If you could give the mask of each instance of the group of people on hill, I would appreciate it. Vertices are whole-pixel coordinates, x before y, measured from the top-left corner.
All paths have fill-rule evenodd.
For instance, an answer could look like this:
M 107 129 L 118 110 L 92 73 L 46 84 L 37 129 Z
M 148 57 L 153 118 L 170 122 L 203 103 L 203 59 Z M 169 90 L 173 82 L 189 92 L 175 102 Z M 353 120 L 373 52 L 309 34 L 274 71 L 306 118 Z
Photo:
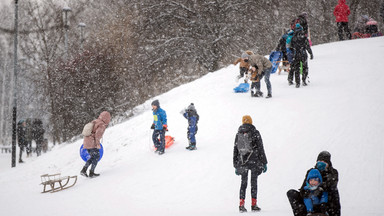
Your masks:
M 308 75 L 308 52 L 311 60 L 313 57 L 313 53 L 310 45 L 309 34 L 309 30 L 307 22 L 308 13 L 304 12 L 291 21 L 290 30 L 286 31 L 282 37 L 279 40 L 276 50 L 282 53 L 283 64 L 287 64 L 290 68 L 288 78 L 288 85 L 294 85 L 293 80 L 295 77 L 296 88 L 298 88 L 302 85 L 307 87 L 308 83 L 307 81 Z M 270 75 L 272 71 L 272 62 L 263 56 L 256 54 L 249 50 L 242 53 L 241 58 L 238 58 L 234 63 L 234 65 L 240 63 L 240 74 L 237 78 L 242 78 L 245 74 L 248 75 L 249 79 L 252 83 L 251 88 L 251 97 L 261 97 L 264 95 L 260 90 L 260 81 L 263 77 L 266 84 L 268 93 L 266 98 L 272 98 L 272 86 L 270 80 Z M 249 81 L 246 77 L 245 82 Z
M 25 150 L 27 154 L 27 158 L 31 156 L 33 151 L 32 145 L 32 141 L 35 141 L 36 145 L 35 151 L 38 157 L 39 155 L 40 157 L 42 150 L 44 153 L 47 149 L 48 145 L 47 139 L 44 139 L 44 136 L 45 130 L 44 130 L 42 121 L 39 119 L 33 119 L 29 118 L 25 120 L 24 119 L 20 120 L 17 124 L 17 138 L 19 149 L 19 163 L 24 163 L 22 156 L 22 155 Z

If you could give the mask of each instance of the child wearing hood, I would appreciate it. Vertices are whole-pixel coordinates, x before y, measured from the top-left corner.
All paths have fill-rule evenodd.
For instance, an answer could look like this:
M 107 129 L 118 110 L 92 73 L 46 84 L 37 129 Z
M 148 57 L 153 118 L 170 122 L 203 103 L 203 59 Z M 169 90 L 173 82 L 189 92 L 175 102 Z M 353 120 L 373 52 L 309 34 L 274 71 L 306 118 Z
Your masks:
M 94 123 L 94 124 L 91 135 L 84 137 L 84 144 L 83 142 L 84 149 L 86 149 L 90 156 L 90 157 L 84 166 L 80 173 L 82 175 L 86 177 L 96 177 L 100 175 L 101 174 L 94 173 L 96 167 L 99 159 L 100 158 L 100 154 L 99 149 L 101 148 L 100 141 L 101 140 L 106 129 L 110 121 L 111 117 L 109 112 L 105 111 L 103 111 L 99 116 L 99 117 L 91 122 Z M 88 176 L 87 171 L 87 170 L 90 165 L 92 165 Z
M 306 181 L 306 186 L 304 186 L 303 191 L 304 196 L 303 194 L 304 199 L 303 200 L 307 211 L 307 215 L 311 215 L 315 213 L 316 212 L 326 213 L 326 204 L 328 201 L 328 193 L 323 190 L 322 185 L 322 177 L 318 169 L 311 169 L 307 176 Z
M 187 119 L 188 119 L 188 130 L 187 135 L 189 142 L 189 146 L 186 147 L 186 149 L 191 150 L 196 150 L 196 141 L 195 136 L 197 132 L 198 129 L 197 124 L 199 119 L 199 115 L 198 115 L 194 105 L 192 102 L 188 107 L 188 108 L 182 111 L 182 115 Z

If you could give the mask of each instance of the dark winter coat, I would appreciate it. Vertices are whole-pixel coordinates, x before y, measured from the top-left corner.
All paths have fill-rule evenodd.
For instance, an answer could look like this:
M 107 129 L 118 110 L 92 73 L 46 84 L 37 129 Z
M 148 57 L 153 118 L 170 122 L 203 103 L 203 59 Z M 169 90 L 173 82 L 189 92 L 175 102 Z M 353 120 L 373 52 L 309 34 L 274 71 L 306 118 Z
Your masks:
M 294 61 L 296 60 L 305 61 L 307 58 L 307 51 L 312 57 L 313 55 L 308 39 L 305 35 L 303 30 L 299 29 L 296 29 L 291 41 L 291 48 L 294 54 Z
M 242 168 L 250 170 L 256 170 L 257 173 L 261 173 L 263 171 L 263 167 L 267 164 L 267 159 L 265 153 L 261 136 L 259 132 L 255 127 L 254 125 L 250 124 L 243 124 L 238 128 L 238 133 L 250 133 L 252 138 L 252 145 L 253 151 L 247 155 L 243 155 L 245 156 L 243 158 L 247 159 L 248 157 L 248 160 L 244 160 L 244 164 L 242 164 L 242 161 L 241 156 L 237 147 L 238 134 L 236 135 L 234 148 L 233 159 L 233 166 L 237 169 Z
M 280 38 L 277 46 L 275 50 L 278 51 L 280 51 L 284 54 L 282 55 L 286 55 L 286 40 L 288 36 L 288 32 L 286 33 Z
M 23 147 L 27 145 L 26 138 L 26 127 L 25 127 L 22 125 L 23 121 L 19 121 L 18 125 L 17 126 L 17 131 L 18 143 L 19 147 Z
M 350 15 L 350 11 L 349 7 L 344 3 L 347 1 L 343 0 L 339 0 L 338 4 L 335 8 L 333 13 L 336 18 L 336 22 L 348 22 L 348 16 Z
M 323 182 L 321 186 L 322 187 L 324 191 L 328 192 L 328 196 L 327 211 L 328 212 L 330 216 L 339 216 L 340 214 L 340 199 L 338 190 L 337 186 L 338 182 L 338 171 L 332 167 L 332 163 L 329 161 L 327 162 L 329 166 L 326 170 L 320 171 L 322 178 Z M 306 196 L 304 188 L 307 184 L 308 173 L 313 169 L 309 169 L 307 173 L 303 183 L 300 189 L 301 198 Z
M 39 144 L 43 142 L 44 138 L 44 136 L 45 130 L 44 130 L 42 121 L 40 119 L 36 119 L 35 121 L 34 119 L 33 126 L 33 139 L 37 142 L 35 143 L 39 143 Z

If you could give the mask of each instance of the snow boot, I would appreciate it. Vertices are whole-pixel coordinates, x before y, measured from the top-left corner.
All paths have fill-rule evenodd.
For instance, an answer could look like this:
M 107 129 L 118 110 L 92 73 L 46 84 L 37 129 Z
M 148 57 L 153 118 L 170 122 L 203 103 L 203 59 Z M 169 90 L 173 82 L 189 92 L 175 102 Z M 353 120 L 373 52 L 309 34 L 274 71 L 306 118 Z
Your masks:
M 196 150 L 197 148 L 196 147 L 196 143 L 190 143 L 188 147 L 185 148 L 188 150 Z
M 303 82 L 303 86 L 307 86 L 308 85 L 304 79 Z
M 160 155 L 162 155 L 166 152 L 162 151 L 158 151 L 159 156 Z
M 97 174 L 93 172 L 95 171 L 90 171 L 89 176 L 90 178 L 91 176 L 91 178 L 100 176 L 100 174 Z
M 288 81 L 289 86 L 293 85 L 294 83 L 292 81 Z
M 256 97 L 263 97 L 263 92 L 259 91 L 255 91 L 257 92 L 253 95 Z
M 24 161 L 20 159 L 19 158 L 19 163 L 24 163 Z
M 244 207 L 245 201 L 244 199 L 240 199 L 239 211 L 240 213 L 247 212 L 247 209 Z
M 88 177 L 87 172 L 86 174 L 87 168 L 88 167 L 83 167 L 83 168 L 80 173 L 82 176 Z
M 252 198 L 252 206 L 251 207 L 252 211 L 260 211 L 261 210 L 257 205 L 257 200 L 258 199 Z
M 272 98 L 272 94 L 269 93 L 266 97 L 267 98 Z
M 299 88 L 300 87 L 300 83 L 297 83 L 296 86 L 296 88 Z

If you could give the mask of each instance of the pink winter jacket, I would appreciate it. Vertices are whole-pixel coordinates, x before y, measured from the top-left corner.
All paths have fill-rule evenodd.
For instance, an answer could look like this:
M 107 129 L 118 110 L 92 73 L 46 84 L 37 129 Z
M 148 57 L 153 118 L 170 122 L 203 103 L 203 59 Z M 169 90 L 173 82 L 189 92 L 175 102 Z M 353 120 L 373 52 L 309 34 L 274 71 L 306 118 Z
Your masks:
M 350 11 L 349 7 L 345 4 L 346 0 L 339 0 L 338 4 L 335 8 L 333 13 L 336 18 L 336 22 L 348 22 L 348 16 L 350 15 Z
M 101 148 L 100 143 L 100 141 L 110 121 L 110 119 L 111 117 L 109 112 L 105 111 L 103 111 L 98 118 L 92 121 L 94 124 L 94 125 L 91 136 L 84 137 L 84 139 L 83 144 L 85 149 L 91 149 L 96 148 L 100 149 Z

